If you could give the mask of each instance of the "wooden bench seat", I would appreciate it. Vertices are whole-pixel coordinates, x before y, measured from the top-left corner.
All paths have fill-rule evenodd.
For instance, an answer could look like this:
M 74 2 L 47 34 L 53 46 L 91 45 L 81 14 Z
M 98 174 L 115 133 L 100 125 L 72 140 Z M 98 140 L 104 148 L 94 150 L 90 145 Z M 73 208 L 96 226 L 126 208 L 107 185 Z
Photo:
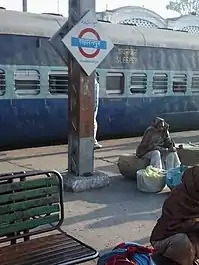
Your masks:
M 69 265 L 81 263 L 98 258 L 98 253 L 96 250 L 64 232 L 61 228 L 64 218 L 63 193 L 63 181 L 61 175 L 55 171 L 35 171 L 33 172 L 23 172 L 0 175 L 0 260 L 1 265 Z
M 88 256 L 92 257 L 96 255 L 97 252 L 78 241 L 72 237 L 66 234 L 60 233 L 61 234 L 51 235 L 19 243 L 16 245 L 12 245 L 1 248 L 0 255 L 1 265 L 37 265 L 35 264 L 45 265 L 68 264 L 72 264 L 80 262 L 83 262 L 84 258 L 86 261 Z M 77 260 L 77 255 L 79 260 Z

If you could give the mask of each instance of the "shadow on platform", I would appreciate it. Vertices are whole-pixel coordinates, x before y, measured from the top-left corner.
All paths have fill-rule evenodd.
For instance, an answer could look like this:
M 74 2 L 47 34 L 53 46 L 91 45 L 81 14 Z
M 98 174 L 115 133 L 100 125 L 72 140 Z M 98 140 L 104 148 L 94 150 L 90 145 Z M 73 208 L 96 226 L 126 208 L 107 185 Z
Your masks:
M 67 218 L 67 212 L 66 217 L 63 224 L 67 226 L 79 222 L 84 222 L 93 220 L 93 222 L 87 225 L 85 225 L 85 229 L 96 229 L 98 228 L 116 226 L 128 222 L 143 220 L 153 220 L 157 219 L 159 215 L 161 210 L 162 204 L 167 196 L 167 192 L 156 194 L 152 194 L 142 193 L 137 190 L 136 183 L 129 181 L 121 181 L 121 178 L 118 177 L 109 187 L 93 191 L 87 191 L 83 193 L 65 193 L 65 203 L 72 201 L 84 201 L 95 204 L 101 205 L 103 206 L 86 214 L 82 214 Z

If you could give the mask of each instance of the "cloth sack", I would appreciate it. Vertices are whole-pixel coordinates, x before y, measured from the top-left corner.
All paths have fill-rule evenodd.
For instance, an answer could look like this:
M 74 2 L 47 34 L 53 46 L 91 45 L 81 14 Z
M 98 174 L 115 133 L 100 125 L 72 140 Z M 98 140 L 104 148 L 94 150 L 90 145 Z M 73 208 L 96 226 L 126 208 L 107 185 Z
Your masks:
M 149 166 L 145 169 L 144 169 L 137 171 L 137 187 L 141 192 L 156 193 L 161 191 L 164 189 L 165 185 L 166 171 L 164 170 L 158 169 L 151 166 Z

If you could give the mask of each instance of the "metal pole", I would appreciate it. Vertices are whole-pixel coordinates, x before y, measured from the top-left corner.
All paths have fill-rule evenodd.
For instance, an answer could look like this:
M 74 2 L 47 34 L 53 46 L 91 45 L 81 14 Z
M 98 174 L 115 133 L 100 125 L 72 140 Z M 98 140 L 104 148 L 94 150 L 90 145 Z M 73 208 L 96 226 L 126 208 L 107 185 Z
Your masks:
M 27 0 L 23 0 L 23 12 L 27 12 Z
M 68 108 L 69 131 L 68 140 L 68 170 L 70 174 L 77 176 L 89 176 L 93 174 L 94 161 L 93 148 L 93 100 L 94 78 L 94 74 L 88 77 L 76 60 L 69 53 L 69 60 L 68 64 L 69 70 L 69 79 Z M 73 27 L 88 10 L 95 9 L 95 0 L 69 0 L 69 29 Z

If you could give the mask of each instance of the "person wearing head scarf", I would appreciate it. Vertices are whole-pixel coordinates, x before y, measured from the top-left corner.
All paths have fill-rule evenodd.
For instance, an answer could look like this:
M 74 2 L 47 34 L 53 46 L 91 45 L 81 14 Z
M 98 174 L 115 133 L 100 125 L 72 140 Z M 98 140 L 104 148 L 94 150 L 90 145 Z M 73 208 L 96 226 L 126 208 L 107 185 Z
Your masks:
M 165 121 L 165 120 L 159 117 L 157 117 L 146 130 L 144 133 L 142 140 L 138 147 L 136 151 L 136 156 L 139 158 L 148 158 L 150 161 L 150 165 L 156 168 L 163 169 L 171 169 L 177 167 L 181 164 L 178 156 L 176 150 L 175 145 L 169 134 L 169 126 Z
M 199 166 L 195 166 L 187 169 L 184 173 L 182 177 L 182 183 L 180 184 L 173 190 L 165 201 L 162 208 L 162 214 L 155 226 L 150 237 L 150 241 L 155 250 L 155 253 L 161 255 L 174 261 L 181 265 L 192 265 L 195 260 L 199 258 Z

